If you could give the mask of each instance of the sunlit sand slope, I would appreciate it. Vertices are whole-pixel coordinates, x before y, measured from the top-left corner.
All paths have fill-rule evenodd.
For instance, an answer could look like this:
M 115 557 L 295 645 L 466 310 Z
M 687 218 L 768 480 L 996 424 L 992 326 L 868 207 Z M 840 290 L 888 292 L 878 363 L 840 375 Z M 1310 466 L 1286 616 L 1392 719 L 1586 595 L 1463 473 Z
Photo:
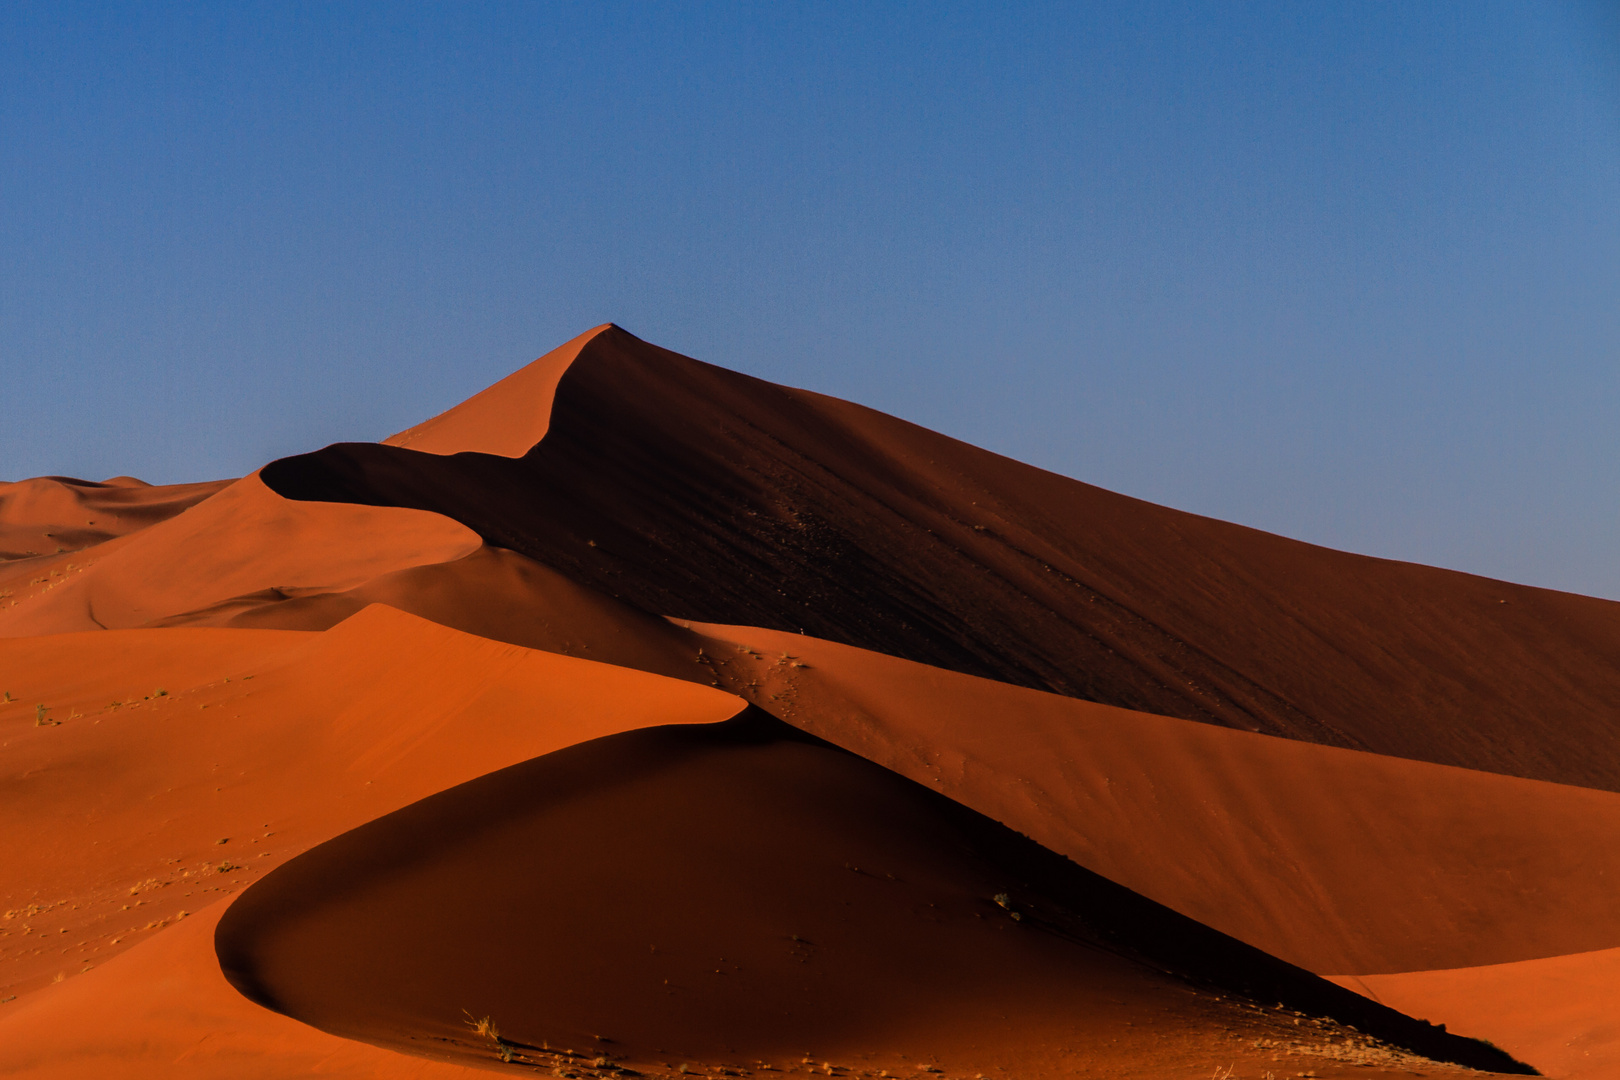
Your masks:
M 1620 1070 L 1620 948 L 1506 964 L 1471 968 L 1343 978 L 1334 980 L 1399 1009 L 1443 1023 L 1458 1033 L 1486 1038 L 1523 1059 L 1534 1061 L 1544 1074 L 1569 1080 L 1611 1080 Z
M 265 467 L 264 482 L 287 497 L 433 510 L 462 521 L 492 545 L 517 551 L 652 614 L 792 630 L 985 677 L 1120 706 L 1333 745 L 1547 780 L 1620 790 L 1620 728 L 1612 720 L 1620 692 L 1620 604 L 1336 552 L 1126 498 L 1000 457 L 859 406 L 765 382 L 687 359 L 610 326 L 585 340 L 557 383 L 545 437 L 520 459 L 511 456 L 517 441 L 439 440 L 430 454 L 382 444 L 343 444 Z M 480 409 L 517 413 L 529 403 L 490 401 Z
M 373 606 L 326 634 L 188 629 L 108 632 L 0 642 L 0 675 L 13 702 L 0 706 L 0 867 L 0 998 L 72 977 L 236 890 L 298 851 L 428 794 L 574 742 L 649 724 L 726 719 L 742 702 L 715 689 L 472 637 L 386 608 Z
M 398 509 L 291 502 L 266 489 L 255 474 L 243 479 L 178 516 L 76 555 L 60 556 L 29 571 L 29 580 L 13 585 L 16 596 L 0 612 L 0 638 L 148 625 L 193 610 L 233 603 L 250 605 L 303 592 L 351 588 L 379 575 L 408 566 L 435 563 L 465 555 L 479 547 L 473 532 L 441 515 Z
M 0 483 L 0 567 L 6 562 L 79 551 L 168 519 L 226 487 L 230 481 L 160 486 L 149 485 L 128 476 L 97 483 L 68 477 L 42 477 L 11 483 Z

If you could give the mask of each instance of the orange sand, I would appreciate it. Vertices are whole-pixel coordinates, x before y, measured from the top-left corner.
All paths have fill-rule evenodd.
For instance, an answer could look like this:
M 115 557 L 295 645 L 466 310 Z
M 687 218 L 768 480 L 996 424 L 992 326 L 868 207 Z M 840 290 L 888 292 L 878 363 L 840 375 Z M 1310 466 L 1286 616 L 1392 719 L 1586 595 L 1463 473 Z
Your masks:
M 348 588 L 397 568 L 452 559 L 476 549 L 478 538 L 464 527 L 437 515 L 405 510 L 290 502 L 267 490 L 255 474 L 244 479 L 167 521 L 76 555 L 60 556 L 29 569 L 29 583 L 10 586 L 17 594 L 0 613 L 0 638 L 106 628 L 133 628 L 245 597 L 263 598 Z
M 1620 606 L 1326 550 L 1135 501 L 1018 464 L 848 403 L 764 383 L 669 353 L 610 326 L 593 329 L 464 403 L 379 445 L 340 444 L 228 483 L 164 489 L 46 478 L 0 488 L 0 1076 L 448 1077 L 510 1057 L 568 1076 L 785 1071 L 874 1078 L 930 1069 L 948 1076 L 1414 1076 L 1445 1068 L 1375 1043 L 1348 1022 L 1433 1054 L 1513 1065 L 1291 967 L 1368 973 L 1343 984 L 1573 1076 L 1606 1076 L 1616 1044 L 1606 1020 L 1620 913 L 1608 885 L 1620 871 Z M 493 1015 L 502 1037 L 472 1033 L 460 1009 Z
M 1441 1023 L 1460 1034 L 1487 1038 L 1519 1058 L 1535 1062 L 1545 1075 L 1573 1080 L 1607 1080 L 1620 1075 L 1620 1017 L 1615 1008 L 1620 999 L 1620 948 L 1499 965 L 1400 974 L 1340 977 L 1333 980 L 1403 1011 Z

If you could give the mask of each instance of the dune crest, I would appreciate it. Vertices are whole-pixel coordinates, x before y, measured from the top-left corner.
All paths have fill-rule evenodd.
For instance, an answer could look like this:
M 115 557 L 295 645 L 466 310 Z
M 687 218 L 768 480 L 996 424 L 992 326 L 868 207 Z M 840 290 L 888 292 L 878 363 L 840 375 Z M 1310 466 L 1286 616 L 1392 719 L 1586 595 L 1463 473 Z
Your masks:
M 1331 745 L 1551 781 L 1620 790 L 1620 731 L 1611 718 L 1620 695 L 1620 604 L 1320 548 L 1135 500 L 1027 466 L 853 404 L 764 382 L 662 350 L 612 325 L 586 340 L 558 382 L 546 437 L 523 457 L 425 454 L 394 446 L 342 444 L 265 466 L 264 483 L 286 497 L 435 511 L 468 525 L 490 545 L 516 551 L 651 614 L 794 631 L 957 671 L 1132 709 Z
M 29 567 L 30 581 L 14 583 L 10 606 L 0 610 L 0 638 L 141 626 L 252 594 L 283 596 L 305 590 L 324 592 L 349 588 L 398 568 L 453 559 L 477 549 L 477 536 L 444 516 L 406 510 L 293 502 L 277 496 L 254 476 L 245 477 L 182 514 L 84 553 Z
M 949 1080 L 988 1076 L 1429 1076 L 1440 1058 L 1524 1074 L 1527 1065 L 1368 1000 L 1467 1019 L 1467 1033 L 1588 1074 L 1549 1041 L 1561 1030 L 1607 1061 L 1600 1017 L 1571 1006 L 1570 986 L 1607 994 L 1609 948 L 1620 945 L 1620 725 L 1620 605 L 1323 549 L 1156 506 L 1031 468 L 847 402 L 767 383 L 662 350 L 610 324 L 583 334 L 473 398 L 380 444 L 342 444 L 275 462 L 239 481 L 181 491 L 46 478 L 0 489 L 0 534 L 71 542 L 0 566 L 0 1070 L 26 1076 L 460 1076 L 463 1066 L 535 1068 L 580 1080 L 790 1071 L 879 1080 L 922 1067 Z M 67 535 L 64 525 L 111 504 L 144 508 L 122 533 Z M 1481 995 L 1540 1013 L 1515 1027 Z M 1508 967 L 1542 990 L 1542 1001 L 1505 989 Z
M 584 347 L 598 335 L 612 328 L 609 323 L 585 332 L 454 407 L 385 440 L 385 444 L 433 454 L 482 453 L 517 459 L 527 453 L 547 434 L 556 385 Z
M 744 703 L 718 690 L 622 668 L 489 641 L 375 605 L 324 633 L 198 629 L 127 630 L 0 641 L 0 674 L 12 702 L 0 706 L 0 741 L 11 782 L 0 786 L 0 866 L 0 912 L 0 997 L 29 992 L 117 953 L 235 891 L 298 852 L 434 792 L 587 738 L 657 723 L 721 721 L 736 713 Z
M 153 486 L 131 477 L 119 477 L 99 482 L 52 476 L 0 484 L 0 574 L 4 574 L 4 563 L 80 551 L 153 525 L 182 512 L 227 487 L 232 481 Z

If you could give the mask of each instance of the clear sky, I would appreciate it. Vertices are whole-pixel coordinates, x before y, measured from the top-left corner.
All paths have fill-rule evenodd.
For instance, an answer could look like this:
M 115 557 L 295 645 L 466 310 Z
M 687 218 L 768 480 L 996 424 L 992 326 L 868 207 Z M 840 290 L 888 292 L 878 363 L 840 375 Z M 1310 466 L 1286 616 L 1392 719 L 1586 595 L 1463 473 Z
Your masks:
M 1338 547 L 1620 598 L 1620 14 L 1609 0 L 1093 4 L 129 4 L 17 3 L 0 7 L 0 477 L 133 474 L 158 483 L 228 476 L 336 440 L 375 440 L 443 409 L 593 324 L 612 320 L 650 341 L 755 375 L 859 401 L 1112 490 Z

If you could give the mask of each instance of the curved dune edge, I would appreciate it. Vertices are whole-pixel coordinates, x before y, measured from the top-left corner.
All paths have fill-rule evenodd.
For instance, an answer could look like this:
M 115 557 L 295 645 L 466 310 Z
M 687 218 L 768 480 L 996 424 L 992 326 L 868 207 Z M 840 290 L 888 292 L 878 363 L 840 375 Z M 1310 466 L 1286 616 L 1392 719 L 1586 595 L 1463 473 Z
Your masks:
M 456 406 L 385 440 L 385 444 L 437 455 L 473 452 L 512 458 L 522 457 L 544 438 L 549 426 L 556 386 L 585 345 L 612 326 L 605 323 L 583 333 Z
M 671 1076 L 680 1062 L 750 1073 L 788 1067 L 803 1054 L 834 1060 L 843 1075 L 864 1078 L 927 1061 L 951 1078 L 994 1071 L 1045 1079 L 1095 1068 L 1113 1076 L 1160 1076 L 1240 1061 L 1245 1070 L 1286 1061 L 1330 1075 L 1372 1066 L 1400 1074 L 1434 1064 L 1355 1033 L 1485 1067 L 1512 1069 L 1512 1059 L 1387 1010 L 1121 889 L 948 799 L 755 710 L 723 724 L 656 727 L 595 739 L 480 778 L 363 825 L 292 860 L 241 895 L 221 919 L 214 941 L 228 979 L 252 999 L 333 1033 L 401 1049 L 489 1061 L 500 1051 L 519 1065 L 607 1079 L 623 1068 Z M 468 1015 L 494 1019 L 501 1041 L 468 1031 Z
M 1609 1080 L 1620 1075 L 1620 1020 L 1615 1003 L 1620 1000 L 1620 948 L 1499 965 L 1386 975 L 1342 976 L 1331 980 L 1409 1014 L 1426 1017 L 1464 1035 L 1483 1036 L 1521 1059 L 1533 1060 L 1545 1075 L 1572 1080 Z
M 477 535 L 444 516 L 420 511 L 291 501 L 276 495 L 254 473 L 168 520 L 79 554 L 62 556 L 28 571 L 38 583 L 12 586 L 15 596 L 0 612 L 0 638 L 141 626 L 247 594 L 282 596 L 352 588 L 391 570 L 455 559 L 478 548 Z
M 611 325 L 589 337 L 555 383 L 544 439 L 513 458 L 540 428 L 517 424 L 501 453 L 423 453 L 404 446 L 346 443 L 266 464 L 264 482 L 290 498 L 433 510 L 467 524 L 489 545 L 517 551 L 645 612 L 707 622 L 798 631 L 952 670 L 1132 709 L 1331 745 L 1557 782 L 1620 790 L 1620 730 L 1612 724 L 1612 702 L 1620 697 L 1620 604 L 1322 548 L 1129 498 L 1013 461 L 858 405 L 753 379 L 662 349 Z M 481 407 L 539 415 L 516 386 L 490 390 Z
M 218 903 L 93 971 L 0 1008 L 0 1076 L 48 1080 L 267 1080 L 316 1075 L 341 1080 L 472 1080 L 488 1072 L 402 1054 L 330 1035 L 248 1001 L 225 980 L 213 949 L 213 932 L 226 904 Z
M 215 626 L 250 629 L 325 630 L 376 602 L 452 628 L 489 639 L 705 683 L 712 681 L 697 660 L 705 639 L 575 581 L 546 566 L 511 551 L 483 546 L 459 559 L 395 570 L 348 590 L 291 596 L 261 594 L 236 598 L 168 620 L 168 625 Z
M 1094 871 L 1206 924 L 1313 971 L 1406 971 L 1528 959 L 1620 943 L 1620 795 L 1309 744 L 1115 708 L 984 680 L 809 637 L 753 628 L 681 623 L 708 640 L 707 667 L 722 685 L 787 721 L 947 795 Z
M 0 666 L 15 701 L 0 707 L 0 735 L 12 781 L 0 786 L 1 909 L 12 915 L 0 922 L 0 996 L 23 995 L 97 965 L 244 885 L 303 850 L 429 794 L 581 740 L 654 724 L 719 722 L 737 713 L 743 703 L 713 688 L 477 638 L 377 605 L 323 634 L 185 629 L 119 631 L 0 641 Z M 35 702 L 47 703 L 48 726 L 35 726 Z
M 125 476 L 97 483 L 69 477 L 50 476 L 0 484 L 0 585 L 4 580 L 9 562 L 77 552 L 161 522 L 220 491 L 233 481 L 154 486 Z
M 469 633 L 718 686 L 787 721 L 932 786 L 1091 868 L 1200 921 L 1314 971 L 1404 971 L 1498 963 L 1607 947 L 1620 941 L 1620 900 L 1604 884 L 1620 872 L 1620 795 L 1258 736 L 1041 693 L 798 635 L 745 627 L 671 624 L 515 553 L 486 547 L 454 562 L 401 570 L 351 590 L 198 613 L 197 618 L 235 627 L 323 629 L 373 601 L 389 604 Z M 1576 849 L 1565 838 L 1572 835 L 1614 838 Z

